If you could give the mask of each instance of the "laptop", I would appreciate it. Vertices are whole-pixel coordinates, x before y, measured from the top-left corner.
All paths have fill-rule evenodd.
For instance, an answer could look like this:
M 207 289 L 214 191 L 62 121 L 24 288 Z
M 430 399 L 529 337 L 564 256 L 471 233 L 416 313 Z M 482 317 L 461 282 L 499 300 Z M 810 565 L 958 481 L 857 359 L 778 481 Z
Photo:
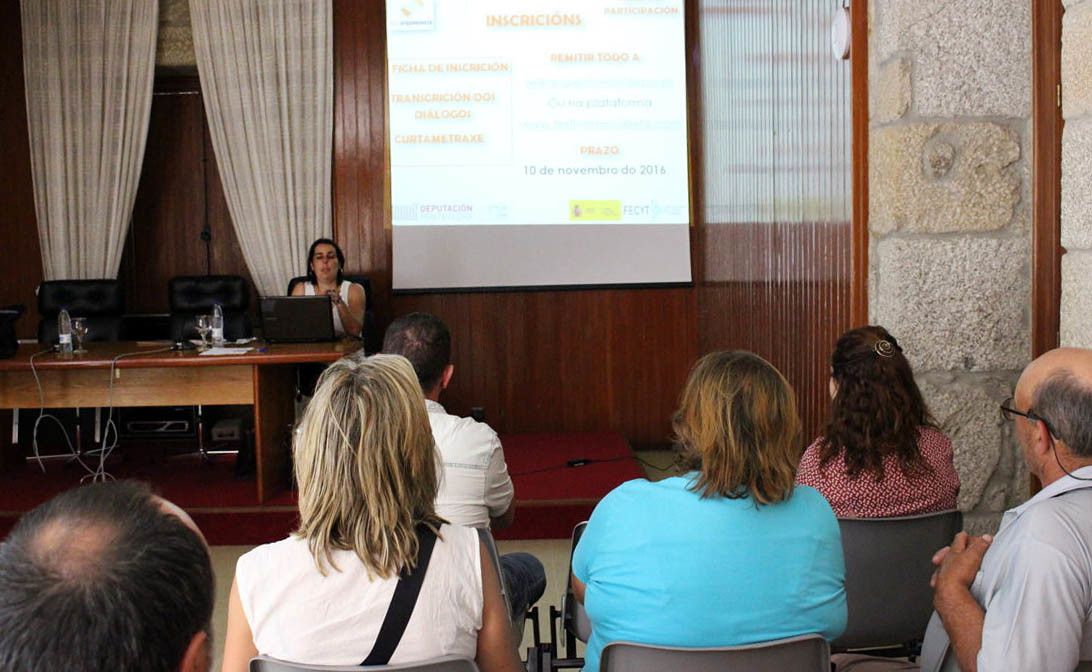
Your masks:
M 272 343 L 307 342 L 319 342 L 336 340 L 334 329 L 331 300 L 329 296 L 274 296 L 260 298 L 260 311 L 262 327 L 262 334 L 265 340 Z

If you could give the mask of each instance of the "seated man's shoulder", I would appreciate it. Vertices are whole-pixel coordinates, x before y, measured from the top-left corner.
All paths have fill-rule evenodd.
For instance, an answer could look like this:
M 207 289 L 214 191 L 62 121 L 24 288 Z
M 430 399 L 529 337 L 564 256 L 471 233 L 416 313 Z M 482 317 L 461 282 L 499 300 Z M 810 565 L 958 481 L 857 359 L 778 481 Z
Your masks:
M 1084 488 L 1065 493 L 1035 504 L 1022 513 L 1016 523 L 1023 534 L 1042 541 L 1051 541 L 1060 538 L 1079 540 L 1092 545 L 1092 488 Z
M 487 424 L 483 422 L 479 422 L 471 417 L 449 416 L 447 421 L 448 429 L 452 434 L 468 440 L 492 441 L 498 437 L 497 433 Z
M 458 455 L 460 459 L 468 459 L 473 455 L 479 455 L 482 460 L 488 460 L 491 454 L 501 448 L 497 433 L 487 424 L 468 417 L 462 417 L 446 414 L 442 415 L 430 413 L 431 426 L 439 451 L 447 458 Z

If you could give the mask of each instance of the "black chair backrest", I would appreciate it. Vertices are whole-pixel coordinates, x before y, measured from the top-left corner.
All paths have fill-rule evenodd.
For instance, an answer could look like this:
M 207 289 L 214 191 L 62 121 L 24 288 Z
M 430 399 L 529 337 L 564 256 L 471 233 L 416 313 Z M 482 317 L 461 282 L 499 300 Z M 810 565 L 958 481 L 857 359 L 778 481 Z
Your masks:
M 570 579 L 566 586 L 565 598 L 563 606 L 563 626 L 567 632 L 580 641 L 587 642 L 591 634 L 591 624 L 583 605 L 575 599 L 572 589 L 572 559 L 576 548 L 587 526 L 587 520 L 575 525 L 571 538 L 570 557 L 569 567 Z
M 0 359 L 12 358 L 16 353 L 18 349 L 18 340 L 16 335 L 14 326 L 17 319 L 22 313 L 24 309 L 24 305 L 13 305 L 0 308 Z
M 224 314 L 224 337 L 228 339 L 249 338 L 254 334 L 247 310 L 249 306 L 249 287 L 241 276 L 227 275 L 209 275 L 205 276 L 178 276 L 171 279 L 168 288 L 171 313 L 169 330 L 171 339 L 176 341 L 198 337 L 194 320 L 198 314 L 212 314 L 214 305 L 219 304 Z
M 122 315 L 125 309 L 124 296 L 120 283 L 116 280 L 104 279 L 100 280 L 67 280 L 47 281 L 40 284 L 37 291 L 39 317 L 38 340 L 40 344 L 49 345 L 56 343 L 58 339 L 57 316 L 63 308 L 72 316 L 85 318 L 87 326 L 85 341 L 117 341 L 120 337 Z
M 933 608 L 929 581 L 934 569 L 931 559 L 936 551 L 949 543 L 962 526 L 962 515 L 958 510 L 904 517 L 869 519 L 839 519 L 846 571 L 846 587 L 848 615 L 846 632 L 831 644 L 833 650 L 876 648 L 912 642 L 923 639 Z

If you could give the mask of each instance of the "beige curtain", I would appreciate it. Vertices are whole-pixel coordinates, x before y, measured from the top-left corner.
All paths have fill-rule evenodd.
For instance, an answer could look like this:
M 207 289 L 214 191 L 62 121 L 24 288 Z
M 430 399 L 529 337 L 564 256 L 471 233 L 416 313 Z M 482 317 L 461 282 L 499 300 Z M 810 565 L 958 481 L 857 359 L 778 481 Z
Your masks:
M 130 219 L 145 148 L 153 82 L 158 9 L 158 0 L 22 0 L 21 12 L 28 123 L 36 215 L 46 280 L 116 278 Z
M 305 271 L 307 247 L 314 238 L 331 234 L 330 191 L 332 153 L 332 9 L 330 0 L 190 0 L 195 49 L 210 131 L 230 213 L 248 267 L 261 295 L 284 294 L 288 279 Z

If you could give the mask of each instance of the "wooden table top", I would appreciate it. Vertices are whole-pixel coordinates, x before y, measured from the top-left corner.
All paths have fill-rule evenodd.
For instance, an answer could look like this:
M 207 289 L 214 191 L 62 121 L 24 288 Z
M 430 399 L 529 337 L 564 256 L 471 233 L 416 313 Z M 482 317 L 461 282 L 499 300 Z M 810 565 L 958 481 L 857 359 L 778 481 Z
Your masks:
M 326 343 L 286 343 L 270 344 L 258 340 L 239 347 L 250 347 L 250 351 L 244 354 L 215 356 L 200 355 L 196 350 L 170 351 L 170 342 L 93 342 L 84 344 L 87 353 L 64 356 L 50 352 L 40 354 L 45 348 L 38 344 L 21 344 L 14 358 L 0 360 L 0 371 L 27 371 L 31 369 L 30 360 L 33 355 L 35 369 L 109 368 L 116 357 L 124 355 L 115 365 L 118 369 L 132 368 L 286 364 L 315 362 L 328 363 L 361 349 L 362 345 L 359 341 L 341 341 Z

